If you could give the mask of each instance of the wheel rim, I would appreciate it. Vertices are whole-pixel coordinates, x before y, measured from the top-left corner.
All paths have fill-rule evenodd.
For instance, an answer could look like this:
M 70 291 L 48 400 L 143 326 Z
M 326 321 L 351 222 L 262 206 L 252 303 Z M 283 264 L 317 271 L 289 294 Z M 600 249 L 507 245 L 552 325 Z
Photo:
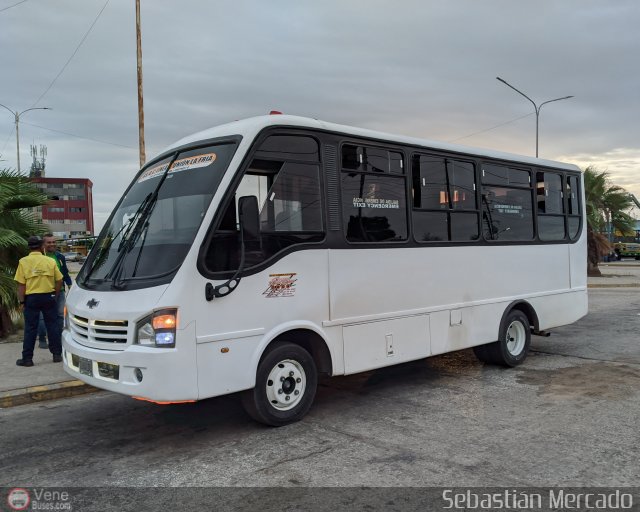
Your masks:
M 307 383 L 305 371 L 302 366 L 298 361 L 287 359 L 276 364 L 268 375 L 266 385 L 266 395 L 271 405 L 278 410 L 285 411 L 293 408 L 300 403 L 304 395 Z
M 526 332 L 525 327 L 521 322 L 516 320 L 510 323 L 506 332 L 506 346 L 509 353 L 514 356 L 520 355 L 524 348 L 526 341 Z

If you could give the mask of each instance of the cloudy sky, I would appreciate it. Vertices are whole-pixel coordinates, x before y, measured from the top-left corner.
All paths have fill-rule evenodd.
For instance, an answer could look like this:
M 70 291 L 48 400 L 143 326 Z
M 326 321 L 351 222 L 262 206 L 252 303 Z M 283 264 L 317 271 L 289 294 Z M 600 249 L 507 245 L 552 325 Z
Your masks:
M 540 156 L 608 170 L 615 183 L 640 196 L 640 3 L 636 0 L 393 0 L 228 0 L 141 0 L 146 141 L 148 159 L 181 137 L 214 125 L 275 110 L 361 127 L 530 155 L 535 155 L 535 114 L 531 103 L 495 79 L 499 75 L 538 103 L 571 94 L 576 97 L 543 106 L 540 117 Z M 17 112 L 34 107 L 51 107 L 52 111 L 36 110 L 22 115 L 20 125 L 21 168 L 29 169 L 31 144 L 48 146 L 47 177 L 86 177 L 93 181 L 95 220 L 99 229 L 138 168 L 135 0 L 0 0 L 0 103 Z M 16 168 L 16 144 L 13 115 L 0 107 L 0 167 Z

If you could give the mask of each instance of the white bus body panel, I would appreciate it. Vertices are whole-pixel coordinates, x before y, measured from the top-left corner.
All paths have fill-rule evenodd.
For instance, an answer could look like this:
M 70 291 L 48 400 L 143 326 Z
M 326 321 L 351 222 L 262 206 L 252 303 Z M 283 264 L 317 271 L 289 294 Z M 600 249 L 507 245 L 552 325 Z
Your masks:
M 198 398 L 196 374 L 193 370 L 195 358 L 195 343 L 187 341 L 195 338 L 195 322 L 179 322 L 176 338 L 187 342 L 177 344 L 175 349 L 160 349 L 133 344 L 137 322 L 149 315 L 161 299 L 166 307 L 177 304 L 164 302 L 168 285 L 158 287 L 125 292 L 96 292 L 82 289 L 77 286 L 72 287 L 67 297 L 67 306 L 70 328 L 63 330 L 64 368 L 72 376 L 97 387 L 129 395 L 164 401 L 181 400 L 194 400 Z M 100 327 L 93 325 L 96 320 L 127 322 L 126 333 L 126 342 L 120 343 L 95 341 Z M 98 362 L 119 365 L 119 380 L 100 377 L 97 367 Z M 73 364 L 73 355 L 93 361 L 93 377 L 81 374 L 78 366 Z M 90 320 L 92 326 L 88 329 L 93 333 L 86 337 L 78 333 L 85 331 L 74 326 L 77 317 Z M 143 380 L 139 383 L 134 374 L 136 367 L 143 372 Z M 97 303 L 92 309 L 87 305 L 91 300 Z
M 316 332 L 330 350 L 333 376 L 357 372 L 496 341 L 503 312 L 515 301 L 527 302 L 535 309 L 540 330 L 574 322 L 587 313 L 586 272 L 586 225 L 579 241 L 573 244 L 493 245 L 367 249 L 362 246 L 351 249 L 308 249 L 297 251 L 279 259 L 264 271 L 243 278 L 235 292 L 207 303 L 204 296 L 206 283 L 222 284 L 205 278 L 197 270 L 197 256 L 211 222 L 254 138 L 265 127 L 275 125 L 297 126 L 461 152 L 463 147 L 386 134 L 290 116 L 273 116 L 240 121 L 208 130 L 178 141 L 173 147 L 210 138 L 238 134 L 243 137 L 180 270 L 169 285 L 133 291 L 93 292 L 74 286 L 67 297 L 68 313 L 87 319 L 128 320 L 126 344 L 111 345 L 80 339 L 68 329 L 63 332 L 65 370 L 71 375 L 100 388 L 159 401 L 195 400 L 253 388 L 262 351 L 277 337 L 298 328 Z M 175 349 L 146 347 L 134 345 L 135 323 L 157 308 L 179 307 Z M 82 375 L 72 363 L 72 355 L 100 362 L 120 365 L 120 381 Z M 517 156 L 516 161 L 576 171 L 576 166 Z M 292 289 L 268 295 L 270 288 L 279 276 L 292 281 Z M 468 149 L 468 154 L 509 159 L 515 156 L 484 149 Z M 136 368 L 141 369 L 145 378 L 139 383 L 134 374 Z M 92 298 L 100 304 L 92 309 L 86 305 Z
M 255 375 L 261 354 L 268 343 L 280 334 L 297 329 L 311 330 L 323 337 L 322 321 L 328 317 L 327 250 L 310 250 L 294 252 L 283 258 L 264 271 L 242 279 L 236 291 L 227 296 L 207 302 L 204 298 L 206 279 L 200 276 L 194 286 L 184 292 L 193 295 L 189 312 L 197 319 L 196 326 L 198 381 L 201 398 L 223 394 L 253 387 L 255 383 Z M 332 354 L 332 359 L 340 360 L 340 354 Z M 333 344 L 328 344 L 330 349 L 335 348 Z

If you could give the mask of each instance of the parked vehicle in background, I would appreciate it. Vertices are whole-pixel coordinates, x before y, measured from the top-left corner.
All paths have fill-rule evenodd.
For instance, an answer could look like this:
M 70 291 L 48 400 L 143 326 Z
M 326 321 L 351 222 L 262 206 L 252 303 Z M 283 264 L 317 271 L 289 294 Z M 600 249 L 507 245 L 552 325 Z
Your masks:
M 636 260 L 640 260 L 640 243 L 631 243 L 619 242 L 614 245 L 614 251 L 618 260 L 620 260 L 625 257 L 632 257 L 636 259 Z
M 63 255 L 67 261 L 76 262 L 80 262 L 84 260 L 86 258 L 81 253 L 77 252 L 64 252 Z

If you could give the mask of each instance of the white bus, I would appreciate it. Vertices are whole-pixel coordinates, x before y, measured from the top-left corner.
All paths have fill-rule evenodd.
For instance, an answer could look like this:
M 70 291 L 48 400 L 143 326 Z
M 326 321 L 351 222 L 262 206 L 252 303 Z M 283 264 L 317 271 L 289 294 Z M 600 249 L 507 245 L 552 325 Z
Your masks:
M 188 402 L 240 391 L 246 409 L 254 419 L 277 427 L 300 419 L 309 411 L 320 375 L 347 375 L 472 347 L 481 361 L 514 367 L 525 359 L 532 335 L 579 320 L 587 311 L 585 210 L 580 169 L 572 165 L 370 131 L 292 116 L 270 115 L 234 122 L 183 138 L 147 164 L 133 180 L 107 222 L 69 294 L 63 343 L 65 371 L 93 386 L 160 403 Z

